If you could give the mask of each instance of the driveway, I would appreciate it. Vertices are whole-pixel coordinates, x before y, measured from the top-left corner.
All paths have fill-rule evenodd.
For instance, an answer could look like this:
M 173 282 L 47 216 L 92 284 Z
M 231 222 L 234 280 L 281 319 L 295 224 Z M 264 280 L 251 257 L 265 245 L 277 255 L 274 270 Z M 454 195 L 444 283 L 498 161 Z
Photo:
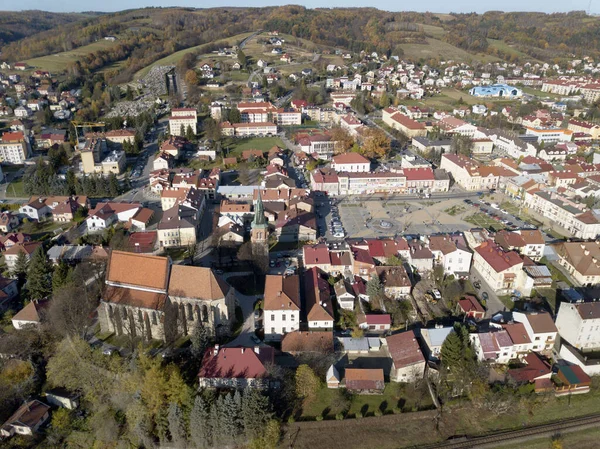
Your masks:
M 503 302 L 499 299 L 497 295 L 489 284 L 485 281 L 483 277 L 478 271 L 473 268 L 470 273 L 469 280 L 470 278 L 471 283 L 478 281 L 481 283 L 481 288 L 477 292 L 479 298 L 483 292 L 487 292 L 488 295 L 486 315 L 486 318 L 490 318 L 499 312 L 505 311 L 506 307 Z

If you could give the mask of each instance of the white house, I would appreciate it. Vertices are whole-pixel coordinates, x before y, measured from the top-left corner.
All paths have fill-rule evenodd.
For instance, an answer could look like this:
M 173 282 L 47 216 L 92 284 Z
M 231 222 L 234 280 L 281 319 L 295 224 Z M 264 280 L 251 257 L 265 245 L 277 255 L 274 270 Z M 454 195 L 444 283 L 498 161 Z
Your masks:
M 527 314 L 520 312 L 513 312 L 513 320 L 523 324 L 533 345 L 532 350 L 537 352 L 550 351 L 554 346 L 558 332 L 557 328 L 550 314 L 546 312 L 542 312 Z
M 357 153 L 346 153 L 334 156 L 332 159 L 331 167 L 335 170 L 339 172 L 370 172 L 370 161 L 363 156 Z
M 47 405 L 37 400 L 31 400 L 21 405 L 14 414 L 10 416 L 0 428 L 0 435 L 3 437 L 10 437 L 16 434 L 32 436 L 37 431 L 39 427 L 49 419 L 49 415 L 50 407 Z
M 340 279 L 334 286 L 336 296 L 339 306 L 343 309 L 353 311 L 355 302 L 355 297 L 353 289 L 349 282 L 344 279 Z
M 576 348 L 585 351 L 592 351 L 600 348 L 600 302 L 582 303 L 572 304 L 564 301 L 560 306 L 556 319 L 556 326 L 561 337 Z
M 458 277 L 463 276 L 469 272 L 472 260 L 472 253 L 468 248 L 467 244 L 462 234 L 450 234 L 448 235 L 438 235 L 429 237 L 429 248 L 434 257 L 434 263 L 443 265 L 445 274 L 450 274 Z
M 265 340 L 270 341 L 279 341 L 286 333 L 295 331 L 299 329 L 300 321 L 300 310 L 301 304 L 300 300 L 299 279 L 298 275 L 287 276 L 277 275 L 266 275 L 265 286 L 263 312 L 263 324 L 265 332 Z

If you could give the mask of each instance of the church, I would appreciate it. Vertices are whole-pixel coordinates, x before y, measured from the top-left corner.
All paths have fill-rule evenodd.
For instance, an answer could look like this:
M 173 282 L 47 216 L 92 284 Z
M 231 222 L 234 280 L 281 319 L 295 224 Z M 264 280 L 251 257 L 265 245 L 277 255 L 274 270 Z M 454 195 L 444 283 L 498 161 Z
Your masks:
M 112 251 L 109 259 L 105 284 L 98 313 L 102 332 L 113 332 L 119 335 L 128 335 L 141 338 L 146 341 L 159 340 L 170 342 L 181 336 L 191 334 L 196 324 L 206 327 L 210 335 L 217 337 L 229 335 L 232 325 L 235 320 L 235 291 L 210 268 L 179 265 L 173 265 L 170 258 L 117 251 Z

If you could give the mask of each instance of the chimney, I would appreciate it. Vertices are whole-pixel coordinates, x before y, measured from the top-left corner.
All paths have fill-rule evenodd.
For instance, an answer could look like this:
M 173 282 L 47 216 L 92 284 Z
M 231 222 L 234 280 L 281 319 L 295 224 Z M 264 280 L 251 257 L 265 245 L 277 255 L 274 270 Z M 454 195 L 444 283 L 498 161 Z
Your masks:
M 243 346 L 241 349 L 241 353 L 244 354 L 245 350 L 245 349 Z
M 587 256 L 590 254 L 589 250 L 586 249 L 584 252 L 584 255 Z
M 219 351 L 219 347 L 220 347 L 218 344 L 214 346 L 214 356 L 217 356 Z
M 259 355 L 260 355 L 260 347 L 258 346 L 254 346 L 254 352 Z

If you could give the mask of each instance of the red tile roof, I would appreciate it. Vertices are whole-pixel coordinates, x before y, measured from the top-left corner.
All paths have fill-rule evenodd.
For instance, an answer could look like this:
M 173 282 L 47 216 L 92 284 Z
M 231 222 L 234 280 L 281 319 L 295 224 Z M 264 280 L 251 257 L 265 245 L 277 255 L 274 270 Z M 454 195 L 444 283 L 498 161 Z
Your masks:
M 396 369 L 410 366 L 421 362 L 425 362 L 425 359 L 417 341 L 414 331 L 410 330 L 410 331 L 399 333 L 386 338 L 389 353 Z
M 234 378 L 253 379 L 267 377 L 267 372 L 265 365 L 274 362 L 274 351 L 272 347 L 264 346 L 252 348 L 244 347 L 229 347 L 221 348 L 217 347 L 209 348 L 205 353 L 198 377 L 203 378 Z
M 522 259 L 516 252 L 512 251 L 504 252 L 497 244 L 490 240 L 487 240 L 474 250 L 497 272 L 502 272 L 516 265 L 523 263 Z

